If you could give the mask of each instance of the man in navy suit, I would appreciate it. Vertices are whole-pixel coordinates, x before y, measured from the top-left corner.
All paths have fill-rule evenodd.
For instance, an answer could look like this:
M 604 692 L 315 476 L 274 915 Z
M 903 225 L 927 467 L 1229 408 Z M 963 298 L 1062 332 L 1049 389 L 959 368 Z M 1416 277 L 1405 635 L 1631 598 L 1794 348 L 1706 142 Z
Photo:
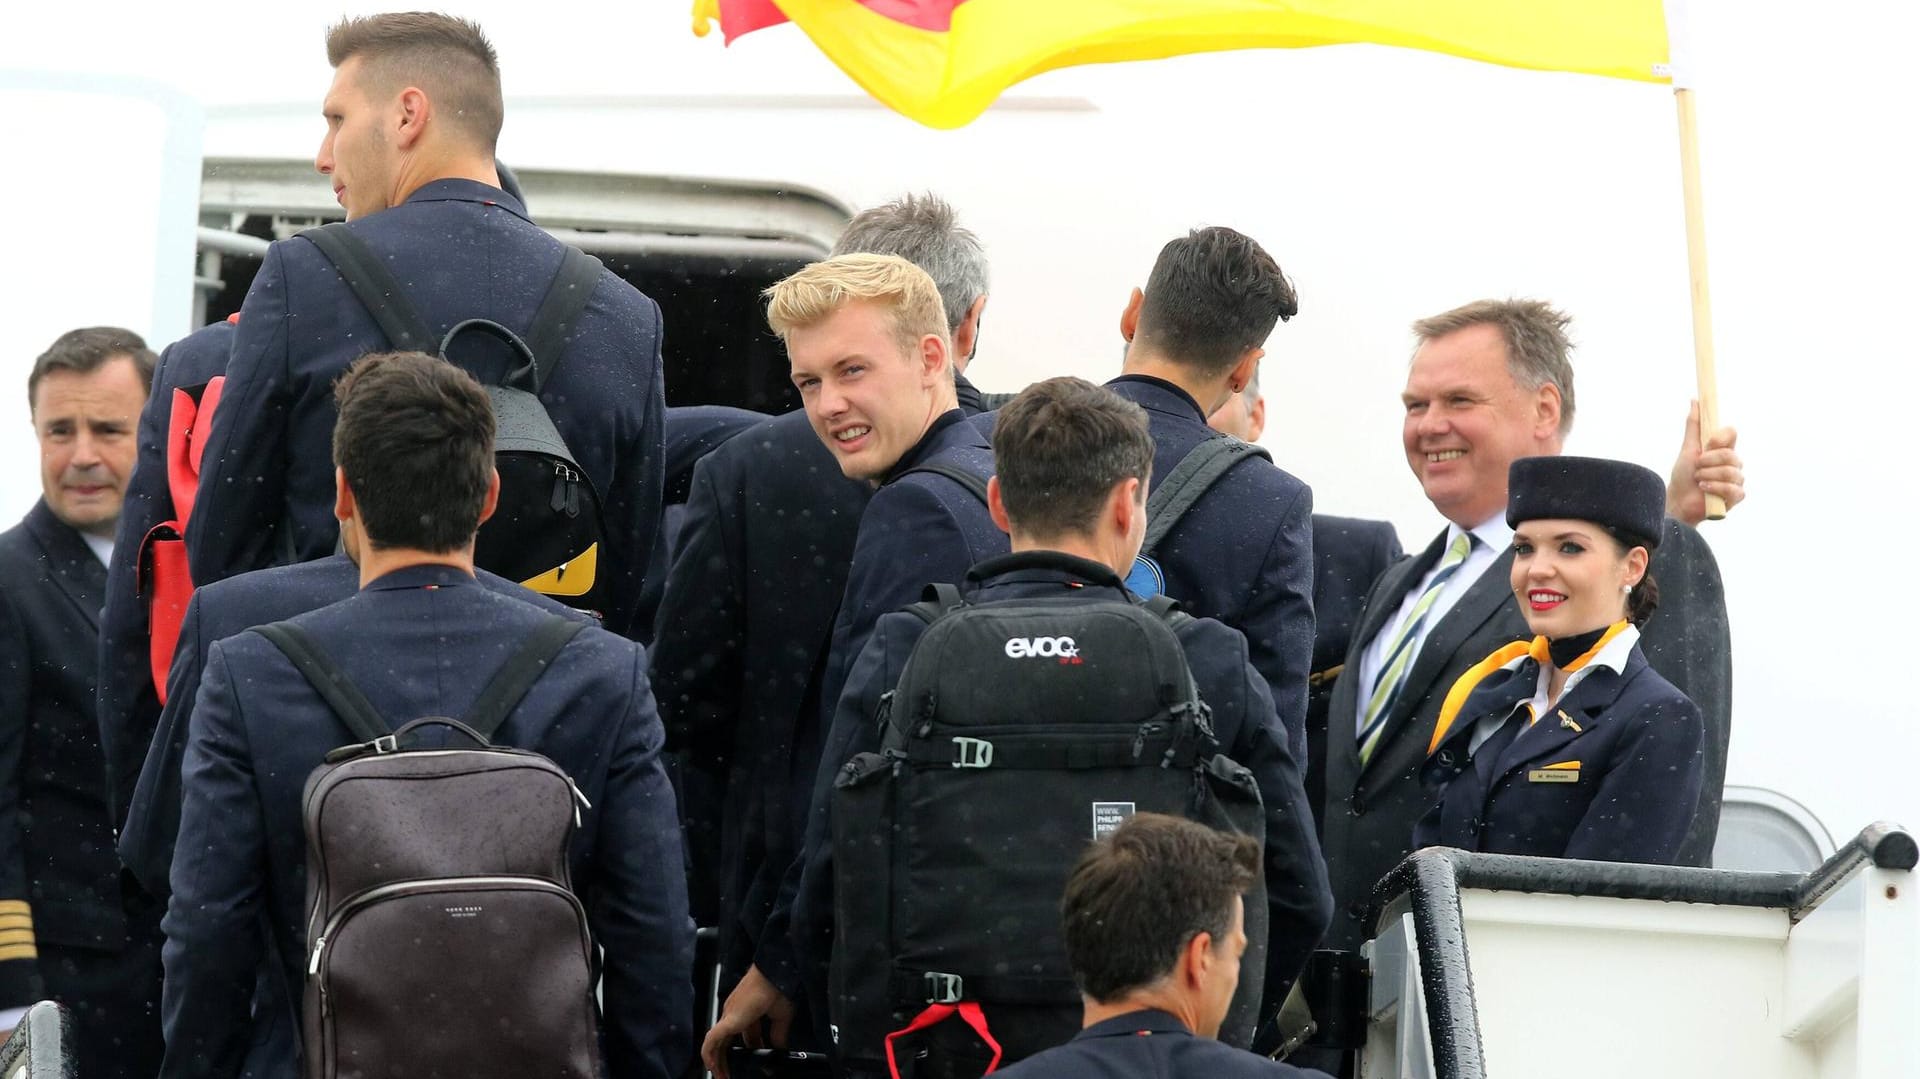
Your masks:
M 168 437 L 176 390 L 196 395 L 225 371 L 234 333 L 234 319 L 228 319 L 198 330 L 163 350 L 154 369 L 152 392 L 139 418 L 134 468 L 128 481 L 114 540 L 115 555 L 109 566 L 99 645 L 98 717 L 113 825 L 122 825 L 161 706 L 154 685 L 150 656 L 148 604 L 141 592 L 139 559 L 142 542 L 157 524 L 176 518 L 170 486 Z
M 1046 379 L 1015 396 L 996 422 L 989 507 L 997 524 L 1011 536 L 1012 554 L 983 562 L 967 571 L 965 587 L 973 603 L 1064 595 L 1086 603 L 1125 601 L 1128 595 L 1118 573 L 1131 566 L 1144 534 L 1148 470 L 1157 451 L 1144 410 L 1080 379 Z M 1301 781 L 1303 769 L 1274 713 L 1264 680 L 1251 665 L 1245 638 L 1215 620 L 1196 617 L 1176 630 L 1201 696 L 1209 707 L 1221 751 L 1253 772 L 1266 812 L 1265 874 L 1270 908 L 1268 954 L 1276 985 L 1291 981 L 1329 922 L 1330 906 L 1324 869 Z M 788 927 L 804 969 L 787 973 L 823 986 L 833 930 L 833 870 L 829 811 L 837 768 L 858 753 L 880 751 L 879 701 L 895 684 L 928 624 L 913 614 L 894 611 L 882 619 L 859 657 L 835 712 L 813 791 L 803 868 Z
M 1275 261 L 1256 241 L 1227 227 L 1197 229 L 1164 245 L 1143 289 L 1134 289 L 1120 321 L 1128 345 L 1122 375 L 1106 385 L 1146 409 L 1157 448 L 1153 474 L 1165 480 L 1192 449 L 1215 434 L 1206 419 L 1252 381 L 1273 326 L 1297 312 L 1297 295 Z M 1313 634 L 1311 492 L 1303 482 L 1279 468 L 1241 462 L 1203 494 L 1160 544 L 1156 557 L 1166 592 L 1194 616 L 1217 619 L 1245 635 L 1255 668 L 1261 672 L 1298 759 L 1306 757 L 1305 716 Z
M 295 620 L 390 722 L 426 715 L 465 715 L 488 680 L 548 613 L 476 585 L 472 563 L 474 533 L 496 504 L 500 482 L 492 469 L 493 414 L 486 394 L 469 375 L 422 353 L 395 353 L 360 360 L 339 384 L 336 511 L 347 550 L 359 563 L 360 592 Z M 244 633 L 212 645 L 192 716 L 183 769 L 183 805 L 166 928 L 166 1076 L 294 1075 L 299 1059 L 249 1054 L 250 1010 L 264 953 L 258 922 L 265 917 L 287 986 L 303 984 L 305 856 L 301 810 L 301 785 L 329 750 L 355 739 L 279 651 L 257 634 Z M 690 1038 L 692 944 L 673 795 L 659 757 L 662 734 L 646 683 L 644 652 L 630 641 L 591 627 L 571 639 L 500 728 L 495 742 L 538 752 L 557 763 L 584 792 L 586 808 L 569 857 L 572 886 L 588 900 L 589 922 L 603 959 L 603 1054 L 610 1076 L 668 1079 L 684 1066 Z
M 135 429 L 156 360 L 140 337 L 122 328 L 95 327 L 66 332 L 35 361 L 28 378 L 31 418 L 39 446 L 43 496 L 20 524 L 0 534 L 0 1031 L 11 1030 L 31 1004 L 50 997 L 66 1006 L 75 1020 L 80 1070 L 101 1076 L 150 1076 L 159 1059 L 159 909 L 143 895 L 123 890 L 101 780 L 103 766 L 94 716 L 99 619 L 117 519 L 135 456 Z
M 1390 522 L 1314 513 L 1311 520 L 1314 571 L 1312 597 L 1314 617 L 1313 647 L 1306 716 L 1307 761 L 1319 760 L 1325 753 L 1328 711 L 1334 682 L 1340 671 L 1366 595 L 1380 575 L 1404 556 L 1397 532 Z M 1264 429 L 1266 405 L 1256 371 L 1253 379 L 1208 418 L 1210 427 L 1250 443 L 1257 442 Z M 1324 801 L 1324 770 L 1309 768 L 1307 792 L 1317 818 Z
M 564 247 L 529 221 L 521 202 L 500 189 L 493 154 L 503 115 L 494 50 L 475 25 L 438 14 L 392 13 L 345 20 L 328 33 L 328 54 L 337 74 L 323 105 L 327 126 L 315 166 L 331 179 L 351 229 L 407 288 L 407 300 L 436 335 L 465 319 L 483 316 L 524 335 L 562 261 Z M 272 246 L 241 310 L 224 395 L 204 458 L 188 548 L 195 581 L 203 584 L 278 561 L 276 544 L 290 545 L 294 561 L 324 557 L 336 548 L 328 438 L 334 414 L 329 387 L 352 360 L 386 340 L 377 323 L 314 243 L 296 236 Z M 561 435 L 601 497 L 605 531 L 599 571 L 606 579 L 605 627 L 630 636 L 660 511 L 662 478 L 661 328 L 658 305 L 609 272 L 603 272 L 540 397 Z M 505 344 L 478 338 L 463 358 L 483 381 L 497 380 L 516 361 Z
M 653 677 L 672 749 L 680 753 L 695 906 L 704 924 L 718 924 L 723 995 L 748 968 L 784 873 L 796 854 L 820 739 L 821 682 L 863 512 L 875 486 L 844 473 L 804 409 L 765 422 L 711 452 L 695 468 L 679 543 L 656 621 Z M 934 279 L 956 361 L 974 351 L 989 278 L 984 249 L 943 201 L 928 196 L 907 198 L 862 211 L 849 223 L 834 253 L 898 254 Z M 977 413 L 981 396 L 955 370 L 954 396 L 962 413 Z
M 1323 1073 L 1298 1069 L 1214 1041 L 1234 994 L 1246 941 L 1241 895 L 1259 871 L 1259 847 L 1245 836 L 1230 836 L 1179 818 L 1144 813 L 1135 815 L 1085 852 L 1070 875 L 1062 902 L 1063 931 L 1069 962 L 1084 997 L 1084 1027 L 1073 1040 L 996 1073 L 1011 1079 L 1119 1079 L 1144 1075 L 1166 1079 L 1325 1079 Z
M 877 487 L 861 518 L 820 684 L 820 705 L 829 711 L 879 616 L 915 601 L 929 582 L 958 582 L 971 565 L 1008 549 L 1006 538 L 964 476 L 983 491 L 993 465 L 986 439 L 957 406 L 946 317 L 935 282 L 921 269 L 898 255 L 853 254 L 812 264 L 771 288 L 768 320 L 787 345 L 793 381 L 801 393 L 806 417 L 844 476 Z M 702 1048 L 711 1068 L 736 1034 L 757 1045 L 760 1020 L 772 1019 L 775 1040 L 784 1043 L 798 993 L 798 961 L 785 928 L 767 917 L 757 927 L 754 960 L 734 989 Z M 794 822 L 804 821 L 828 716 L 799 717 L 784 762 L 785 800 L 776 806 Z M 782 909 L 800 885 L 798 851 L 789 847 L 784 863 L 764 862 L 762 882 L 773 882 Z
M 1518 458 L 1559 454 L 1575 414 L 1567 315 L 1535 300 L 1478 301 L 1414 324 L 1418 344 L 1402 396 L 1407 411 L 1402 438 L 1409 465 L 1448 526 L 1422 553 L 1395 566 L 1374 583 L 1330 700 L 1326 756 L 1311 763 L 1324 777 L 1323 838 L 1337 906 L 1327 946 L 1350 950 L 1372 935 L 1363 921 L 1372 887 L 1411 849 L 1413 827 L 1431 803 L 1419 777 L 1442 704 L 1460 674 L 1504 645 L 1531 636 L 1508 585 L 1513 536 L 1505 521 L 1508 467 Z M 1745 493 L 1732 430 L 1709 433 L 1703 444 L 1696 412 L 1669 485 L 1668 515 L 1653 567 L 1663 586 L 1662 605 L 1645 627 L 1642 644 L 1652 666 L 1699 704 L 1707 725 L 1707 764 L 1698 813 L 1678 859 L 1684 864 L 1706 864 L 1717 825 L 1730 719 L 1730 646 L 1723 588 L 1711 552 L 1691 525 L 1704 518 L 1703 491 L 1737 503 Z

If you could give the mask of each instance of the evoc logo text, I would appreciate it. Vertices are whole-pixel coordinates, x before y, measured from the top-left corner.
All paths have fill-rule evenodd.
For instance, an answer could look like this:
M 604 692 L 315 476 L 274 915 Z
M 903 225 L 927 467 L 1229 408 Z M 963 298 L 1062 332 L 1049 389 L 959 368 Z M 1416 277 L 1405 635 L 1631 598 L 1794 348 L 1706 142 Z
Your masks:
M 1081 664 L 1079 650 L 1073 638 L 1068 636 L 1055 637 L 1011 638 L 1005 644 L 1005 654 L 1012 659 L 1033 658 L 1057 658 L 1061 664 Z

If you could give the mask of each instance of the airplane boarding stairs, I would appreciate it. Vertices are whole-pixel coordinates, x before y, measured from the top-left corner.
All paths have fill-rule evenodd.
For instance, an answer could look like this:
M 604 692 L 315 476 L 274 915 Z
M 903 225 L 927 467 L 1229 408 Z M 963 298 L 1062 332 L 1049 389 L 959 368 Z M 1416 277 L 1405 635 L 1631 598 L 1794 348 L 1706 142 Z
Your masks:
M 1348 979 L 1346 1010 L 1363 1040 L 1361 1079 L 1430 1079 L 1738 1076 L 1742 1079 L 1909 1079 L 1920 1077 L 1920 892 L 1914 870 L 1920 851 L 1913 836 L 1896 826 L 1876 823 L 1810 873 L 1745 872 L 1500 856 L 1437 848 L 1416 852 L 1378 885 L 1373 900 L 1375 936 L 1361 952 L 1371 976 Z

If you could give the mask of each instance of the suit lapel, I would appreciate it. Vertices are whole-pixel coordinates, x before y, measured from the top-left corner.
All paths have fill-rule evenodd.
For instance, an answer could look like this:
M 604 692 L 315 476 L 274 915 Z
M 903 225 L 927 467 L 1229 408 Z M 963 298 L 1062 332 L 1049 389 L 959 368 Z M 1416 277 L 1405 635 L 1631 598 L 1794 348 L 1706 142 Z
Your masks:
M 1630 660 L 1623 676 L 1609 669 L 1595 670 L 1531 727 L 1521 731 L 1501 757 L 1487 789 L 1512 772 L 1529 765 L 1553 763 L 1578 751 L 1578 739 L 1606 722 L 1606 714 L 1637 670 L 1634 660 Z
M 1357 675 L 1358 667 L 1350 659 L 1365 655 L 1365 650 L 1382 631 L 1389 619 L 1397 614 L 1409 591 L 1438 563 L 1447 543 L 1447 532 L 1443 530 L 1420 555 L 1403 561 L 1387 570 L 1375 602 L 1366 607 L 1363 621 L 1353 637 L 1354 656 L 1350 658 L 1349 666 Z
M 106 570 L 77 531 L 57 519 L 43 500 L 28 514 L 25 523 L 46 557 L 53 580 L 93 628 L 97 631 L 106 587 Z
M 1429 695 L 1434 683 L 1469 638 L 1511 598 L 1507 583 L 1513 555 L 1510 549 L 1494 561 L 1438 623 L 1429 628 L 1390 712 L 1381 741 L 1383 750 L 1411 720 L 1414 711 Z M 1389 755 L 1378 750 L 1368 762 L 1363 774 Z

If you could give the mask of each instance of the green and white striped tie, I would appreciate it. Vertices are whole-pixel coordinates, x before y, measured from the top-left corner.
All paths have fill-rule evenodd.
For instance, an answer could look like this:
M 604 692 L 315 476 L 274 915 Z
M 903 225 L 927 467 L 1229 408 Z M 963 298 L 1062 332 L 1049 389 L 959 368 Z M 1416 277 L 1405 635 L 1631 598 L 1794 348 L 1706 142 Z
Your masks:
M 1358 736 L 1360 762 L 1364 766 L 1376 749 L 1392 706 L 1403 684 L 1428 614 L 1446 585 L 1464 562 L 1472 546 L 1472 533 L 1463 532 L 1451 543 L 1440 561 L 1438 572 L 1404 620 L 1394 637 L 1367 704 L 1364 724 Z

